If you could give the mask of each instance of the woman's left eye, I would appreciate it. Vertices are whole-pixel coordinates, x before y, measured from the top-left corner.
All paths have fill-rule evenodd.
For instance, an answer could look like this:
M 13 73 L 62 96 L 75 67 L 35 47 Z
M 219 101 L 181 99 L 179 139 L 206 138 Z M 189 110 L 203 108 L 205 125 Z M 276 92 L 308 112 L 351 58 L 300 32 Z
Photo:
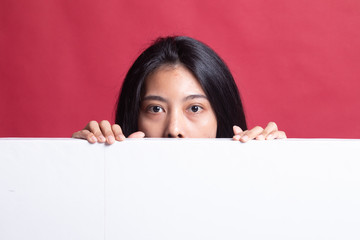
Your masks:
M 197 105 L 193 105 L 195 106 L 191 106 L 189 109 L 191 112 L 196 113 L 200 112 L 203 108 Z

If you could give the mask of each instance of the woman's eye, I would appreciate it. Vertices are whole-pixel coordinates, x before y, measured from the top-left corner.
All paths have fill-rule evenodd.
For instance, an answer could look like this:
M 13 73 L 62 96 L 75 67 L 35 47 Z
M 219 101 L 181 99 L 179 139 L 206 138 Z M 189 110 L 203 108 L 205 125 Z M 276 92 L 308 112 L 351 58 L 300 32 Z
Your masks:
M 191 106 L 190 109 L 191 112 L 196 113 L 202 110 L 202 107 L 195 105 L 193 106 Z
M 149 111 L 154 113 L 163 112 L 163 109 L 159 106 L 152 106 L 148 108 Z

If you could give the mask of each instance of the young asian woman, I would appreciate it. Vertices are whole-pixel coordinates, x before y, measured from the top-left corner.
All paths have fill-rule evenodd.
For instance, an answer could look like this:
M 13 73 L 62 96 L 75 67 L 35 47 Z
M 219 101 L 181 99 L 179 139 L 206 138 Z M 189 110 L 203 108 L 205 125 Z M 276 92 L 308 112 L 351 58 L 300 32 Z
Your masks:
M 90 143 L 105 142 L 109 144 L 129 138 L 155 137 L 162 138 L 230 138 L 237 141 L 246 142 L 252 139 L 263 140 L 286 138 L 286 134 L 278 129 L 275 123 L 271 122 L 264 128 L 257 126 L 248 131 L 243 107 L 238 89 L 230 71 L 224 62 L 212 49 L 202 42 L 186 36 L 172 36 L 163 38 L 159 38 L 137 58 L 127 73 L 118 99 L 115 124 L 111 125 L 109 121 L 104 120 L 99 123 L 91 120 L 84 129 L 73 134 L 74 138 L 87 139 Z

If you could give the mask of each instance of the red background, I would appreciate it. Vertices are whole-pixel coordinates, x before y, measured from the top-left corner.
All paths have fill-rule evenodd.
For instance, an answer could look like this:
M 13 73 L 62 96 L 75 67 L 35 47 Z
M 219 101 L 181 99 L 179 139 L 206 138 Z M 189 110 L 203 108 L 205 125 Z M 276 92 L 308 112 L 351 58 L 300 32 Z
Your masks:
M 174 35 L 187 35 L 205 42 L 217 52 L 229 66 L 239 87 L 245 107 L 249 126 L 264 125 L 269 121 L 274 121 L 291 137 L 323 137 L 360 138 L 360 30 L 360 0 L 272 0 L 241 0 L 215 1 L 211 0 L 139 1 L 51 0 L 1 0 L 0 5 L 0 137 L 69 137 L 73 132 L 81 129 L 91 120 L 114 119 L 114 105 L 123 79 L 128 69 L 139 53 L 158 36 Z

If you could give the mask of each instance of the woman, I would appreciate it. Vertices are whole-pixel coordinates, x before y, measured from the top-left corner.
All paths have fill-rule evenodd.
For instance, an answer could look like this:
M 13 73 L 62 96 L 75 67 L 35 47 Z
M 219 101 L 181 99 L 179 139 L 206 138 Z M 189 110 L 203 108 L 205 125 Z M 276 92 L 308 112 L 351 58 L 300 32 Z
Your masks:
M 111 125 L 108 121 L 91 121 L 84 129 L 73 134 L 73 137 L 87 139 L 90 143 L 101 142 L 113 143 L 124 140 L 126 135 L 130 138 L 157 137 L 188 138 L 231 138 L 242 142 L 246 142 L 252 139 L 265 139 L 286 138 L 285 132 L 278 130 L 275 123 L 270 122 L 265 129 L 258 126 L 248 131 L 245 116 L 237 87 L 233 78 L 227 66 L 213 50 L 204 44 L 194 39 L 182 36 L 174 37 L 159 38 L 138 57 L 126 75 L 118 101 L 115 124 Z

